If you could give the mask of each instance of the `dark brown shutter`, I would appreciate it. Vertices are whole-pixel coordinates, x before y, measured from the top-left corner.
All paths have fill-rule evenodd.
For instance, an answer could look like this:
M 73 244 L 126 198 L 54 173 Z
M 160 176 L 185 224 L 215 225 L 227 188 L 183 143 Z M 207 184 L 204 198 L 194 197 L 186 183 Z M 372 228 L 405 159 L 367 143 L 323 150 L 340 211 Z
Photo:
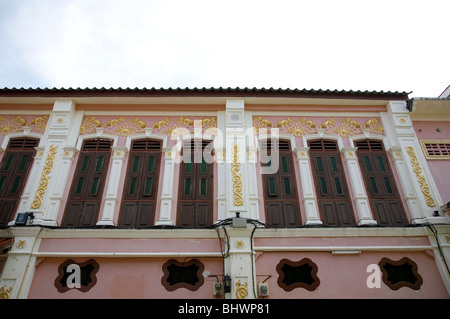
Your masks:
M 273 228 L 288 228 L 300 226 L 300 214 L 297 193 L 297 187 L 295 178 L 295 174 L 291 149 L 289 141 L 283 140 L 274 141 L 270 139 L 261 142 L 261 150 L 264 154 L 268 154 L 270 162 L 266 163 L 262 163 L 262 167 L 269 167 L 272 163 L 269 157 L 278 156 L 278 170 L 269 174 L 262 174 L 267 225 Z M 271 149 L 278 150 L 278 153 L 272 154 Z
M 385 150 L 381 141 L 367 140 L 363 140 L 355 143 L 358 148 L 357 153 L 359 163 L 363 176 L 368 196 L 374 217 L 379 225 L 386 226 L 404 226 L 406 223 L 406 218 L 399 194 Z
M 194 139 L 184 143 L 181 155 L 183 159 L 180 165 L 180 170 L 178 212 L 177 225 L 190 228 L 198 228 L 212 225 L 212 208 L 213 186 L 213 165 L 211 161 L 204 157 L 204 152 L 212 153 L 212 146 L 211 141 Z
M 30 138 L 18 138 L 16 139 L 11 139 L 3 157 L 0 167 L 0 226 L 6 226 L 14 216 L 21 196 L 23 192 L 30 169 L 36 152 L 34 148 L 38 146 L 39 140 Z
M 96 222 L 104 188 L 106 176 L 111 154 L 112 141 L 107 139 L 94 139 L 90 140 L 85 140 L 82 147 L 71 187 L 62 225 L 66 227 L 81 227 L 94 226 Z
M 121 214 L 119 225 L 126 228 L 143 228 L 153 226 L 154 222 L 154 212 L 156 204 L 159 176 L 161 157 L 162 144 L 160 140 L 146 139 L 133 141 L 129 158 L 126 178 L 124 186 Z
M 309 142 L 310 151 L 310 155 L 314 176 L 317 197 L 322 220 L 325 225 L 335 227 L 355 226 L 352 207 L 349 195 L 340 153 L 336 142 L 331 140 L 316 140 Z

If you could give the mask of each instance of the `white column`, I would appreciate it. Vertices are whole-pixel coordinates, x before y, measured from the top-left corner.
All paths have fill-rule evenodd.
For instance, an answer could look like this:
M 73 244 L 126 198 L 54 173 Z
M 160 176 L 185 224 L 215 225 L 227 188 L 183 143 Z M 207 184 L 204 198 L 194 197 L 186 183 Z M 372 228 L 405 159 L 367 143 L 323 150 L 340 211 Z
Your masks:
M 260 220 L 259 211 L 259 200 L 260 200 L 258 192 L 257 181 L 256 167 L 257 155 L 257 148 L 253 146 L 249 146 L 248 149 L 247 165 L 248 177 L 248 188 L 249 210 L 249 217 L 252 219 Z
M 157 220 L 156 225 L 175 225 L 171 217 L 172 207 L 173 190 L 174 174 L 174 170 L 175 160 L 177 152 L 176 148 L 163 148 L 164 156 L 164 171 L 163 182 L 160 200 L 161 200 L 161 203 L 158 222 Z
M 102 214 L 102 219 L 96 224 L 103 226 L 115 226 L 113 219 L 114 219 L 114 215 L 116 204 L 118 200 L 118 194 L 120 177 L 122 172 L 123 161 L 125 156 L 128 151 L 127 147 L 112 147 L 113 154 L 112 161 L 109 178 L 107 186 L 107 193 L 106 191 L 104 206 Z
M 55 167 L 55 176 L 59 177 L 56 178 L 51 190 L 49 190 L 50 195 L 48 208 L 43 218 L 42 224 L 49 226 L 57 226 L 56 221 L 61 202 L 64 192 L 67 180 L 72 163 L 75 152 L 77 151 L 75 147 L 66 147 L 62 149 L 61 156 L 60 154 L 61 159 L 58 163 L 57 167 Z
M 229 275 L 231 278 L 231 292 L 225 295 L 226 299 L 257 299 L 256 284 L 256 270 L 254 267 L 254 252 L 251 250 L 253 238 L 251 236 L 254 226 L 248 223 L 246 228 L 234 228 L 227 226 L 227 232 L 230 246 L 230 250 L 224 264 L 225 268 L 225 275 Z M 224 236 L 223 231 L 220 236 Z
M 310 164 L 309 155 L 309 147 L 298 147 L 293 150 L 297 156 L 300 172 L 301 185 L 302 189 L 304 206 L 305 206 L 306 220 L 305 225 L 309 226 L 312 225 L 321 225 L 323 224 L 319 217 L 319 213 L 312 175 Z
M 347 147 L 340 150 L 344 153 L 344 155 L 348 170 L 352 189 L 357 211 L 359 217 L 358 226 L 371 225 L 376 225 L 377 223 L 373 218 L 363 179 L 358 162 L 356 154 L 357 147 Z
M 8 253 L 8 258 L 3 270 L 0 280 L 0 287 L 6 287 L 4 288 L 9 294 L 9 299 L 23 299 L 27 297 L 29 289 L 32 279 L 32 275 L 34 271 L 36 259 L 37 258 L 31 255 L 38 250 L 40 242 L 39 235 L 41 228 L 39 227 L 14 227 L 11 231 L 12 237 L 14 237 L 14 243 L 11 249 Z
M 57 226 L 56 218 L 60 203 L 67 179 L 67 156 L 64 156 L 63 150 L 67 145 L 67 141 L 70 135 L 74 134 L 78 134 L 79 127 L 75 126 L 76 120 L 75 103 L 70 100 L 55 101 L 45 133 L 40 142 L 40 147 L 38 150 L 37 160 L 35 164 L 36 170 L 31 174 L 32 180 L 29 184 L 31 188 L 26 190 L 27 202 L 25 206 L 27 211 L 32 212 L 36 216 L 32 224 L 41 225 L 46 225 Z
M 412 219 L 411 224 L 418 224 L 425 223 L 426 221 L 420 212 L 421 211 L 415 194 L 413 184 L 406 165 L 405 160 L 403 156 L 402 150 L 398 147 L 393 147 L 388 150 L 392 156 L 399 178 L 402 183 L 402 187 L 406 201 L 408 207 L 411 214 Z M 410 182 L 404 183 L 409 180 Z
M 225 117 L 226 135 L 225 141 L 226 151 L 226 161 L 225 168 L 227 184 L 226 194 L 227 202 L 227 217 L 234 217 L 236 212 L 240 212 L 242 217 L 250 217 L 249 210 L 249 201 L 247 188 L 243 186 L 248 185 L 248 178 L 246 158 L 247 147 L 246 134 L 244 104 L 244 100 L 226 100 L 226 107 Z
M 215 154 L 217 166 L 218 176 L 217 175 L 218 187 L 217 197 L 218 205 L 218 221 L 223 220 L 227 218 L 227 195 L 228 183 L 226 168 L 227 168 L 226 161 L 225 133 L 226 132 L 225 117 L 225 111 L 221 111 L 217 113 L 217 120 L 218 134 L 214 140 Z
M 388 126 L 392 127 L 392 134 L 388 134 L 389 141 L 392 148 L 399 150 L 399 161 L 395 161 L 400 168 L 399 172 L 400 180 L 407 196 L 406 197 L 414 223 L 439 222 L 443 221 L 447 218 L 437 217 L 433 217 L 434 211 L 438 210 L 441 202 L 437 189 L 421 150 L 419 142 L 413 128 L 409 112 L 406 107 L 406 102 L 402 101 L 390 101 L 388 104 L 388 112 L 383 114 L 381 118 L 385 127 Z M 403 162 L 406 169 L 406 174 L 400 173 L 403 168 Z M 404 161 L 400 159 L 404 157 Z

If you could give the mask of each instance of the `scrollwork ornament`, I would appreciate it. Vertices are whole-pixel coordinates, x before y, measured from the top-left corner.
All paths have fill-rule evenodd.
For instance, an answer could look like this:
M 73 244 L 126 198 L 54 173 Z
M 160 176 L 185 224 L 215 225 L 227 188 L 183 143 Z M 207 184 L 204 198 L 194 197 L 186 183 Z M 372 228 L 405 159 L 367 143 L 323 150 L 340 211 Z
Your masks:
M 432 197 L 430 189 L 426 181 L 425 177 L 421 174 L 423 170 L 420 166 L 418 159 L 417 159 L 415 151 L 413 147 L 406 147 L 407 154 L 409 155 L 413 171 L 420 186 L 420 187 L 425 199 L 425 201 L 428 207 L 435 207 L 436 205 L 434 198 Z
M 242 184 L 242 174 L 238 174 L 241 166 L 239 162 L 239 154 L 240 150 L 239 146 L 235 143 L 233 143 L 231 157 L 232 155 L 232 162 L 231 167 L 233 186 L 233 202 L 234 206 L 243 206 L 244 202 L 242 193 L 243 189 Z
M 240 279 L 237 283 L 236 281 L 236 298 L 239 299 L 244 299 L 247 297 L 248 293 L 247 283 L 241 284 Z
M 53 143 L 50 147 L 45 163 L 45 164 L 39 184 L 39 186 L 36 192 L 35 198 L 31 206 L 32 209 L 39 209 L 41 206 L 43 201 L 43 197 L 47 189 L 50 179 L 49 175 L 50 175 L 53 168 L 54 163 L 56 154 L 58 150 L 58 145 L 53 145 Z

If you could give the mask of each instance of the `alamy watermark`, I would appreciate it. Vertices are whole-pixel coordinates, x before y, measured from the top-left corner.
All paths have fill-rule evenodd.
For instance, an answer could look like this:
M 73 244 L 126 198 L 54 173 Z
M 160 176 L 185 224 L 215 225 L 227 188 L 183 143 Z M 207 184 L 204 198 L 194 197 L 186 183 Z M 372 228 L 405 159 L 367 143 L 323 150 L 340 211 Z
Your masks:
M 367 277 L 366 284 L 369 289 L 377 288 L 381 288 L 381 284 L 382 274 L 380 267 L 378 264 L 371 264 L 367 266 L 366 271 L 366 272 L 371 274 Z

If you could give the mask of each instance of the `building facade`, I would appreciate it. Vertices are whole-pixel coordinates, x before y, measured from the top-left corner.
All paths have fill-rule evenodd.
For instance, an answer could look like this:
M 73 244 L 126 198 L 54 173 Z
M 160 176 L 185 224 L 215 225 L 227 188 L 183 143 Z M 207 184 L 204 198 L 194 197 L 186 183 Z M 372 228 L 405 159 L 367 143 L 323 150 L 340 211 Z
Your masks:
M 450 223 L 448 205 L 450 194 L 446 174 L 450 173 L 449 100 L 445 98 L 409 100 L 406 92 L 367 92 L 313 90 L 204 88 L 197 89 L 0 89 L 0 297 L 5 298 L 208 298 L 226 299 L 351 298 L 450 298 Z

